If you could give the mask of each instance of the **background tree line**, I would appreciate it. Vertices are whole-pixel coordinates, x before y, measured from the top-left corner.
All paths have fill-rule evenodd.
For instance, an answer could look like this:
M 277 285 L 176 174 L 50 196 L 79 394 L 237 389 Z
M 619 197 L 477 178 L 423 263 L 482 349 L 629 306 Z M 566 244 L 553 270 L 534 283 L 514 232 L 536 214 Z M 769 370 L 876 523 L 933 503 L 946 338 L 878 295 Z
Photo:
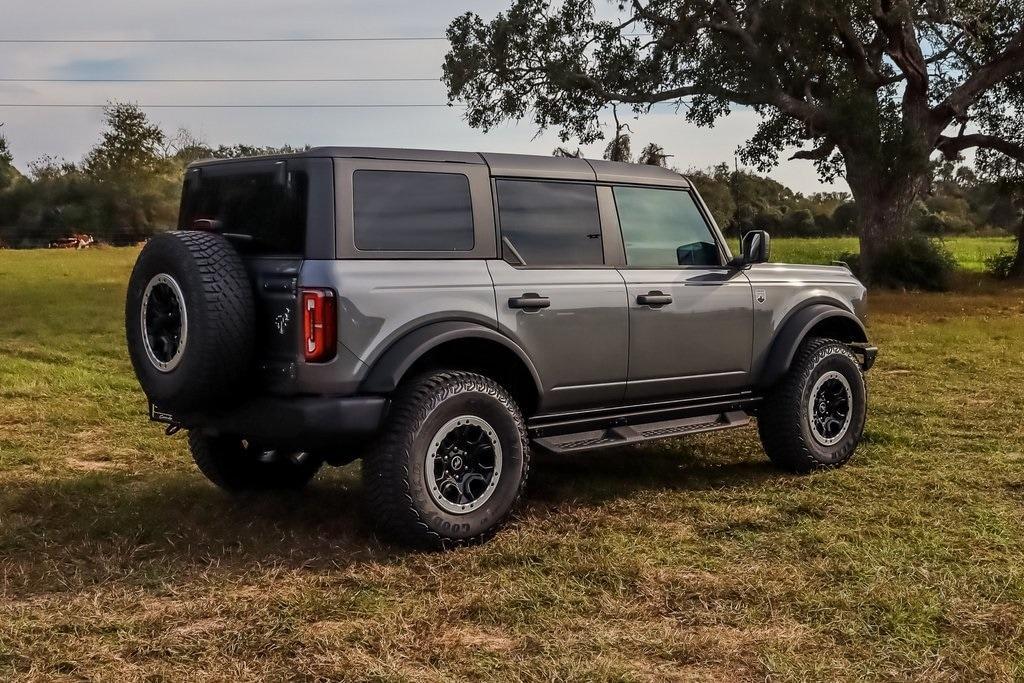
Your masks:
M 229 158 L 298 151 L 290 147 L 274 148 L 239 145 L 211 147 L 184 129 L 170 135 L 148 119 L 143 111 L 135 104 L 113 103 L 105 109 L 105 127 L 97 144 L 77 163 L 46 156 L 29 163 L 27 177 L 16 169 L 6 140 L 0 135 L 0 247 L 43 247 L 51 240 L 77 233 L 91 234 L 100 242 L 118 245 L 133 244 L 176 225 L 183 169 L 190 162 L 205 158 Z
M 719 225 L 727 235 L 737 238 L 749 229 L 764 229 L 777 236 L 798 237 L 857 236 L 858 206 L 849 193 L 841 192 L 822 192 L 804 195 L 769 177 L 722 163 L 707 169 L 692 168 L 680 172 L 696 185 Z M 1021 211 L 1003 183 L 982 177 L 970 166 L 947 160 L 937 165 L 930 187 L 917 200 L 909 213 L 911 228 L 915 233 L 931 237 L 954 236 L 981 236 L 1013 234 L 1021 222 Z M 602 157 L 608 160 L 664 166 L 678 171 L 661 145 L 651 142 L 634 156 L 628 124 L 619 123 L 616 115 L 617 132 L 605 147 Z M 581 156 L 581 151 L 558 146 L 553 153 L 557 156 Z
M 183 129 L 169 135 L 149 120 L 140 108 L 131 104 L 112 104 L 105 110 L 105 127 L 96 145 L 77 163 L 47 156 L 29 163 L 27 177 L 16 169 L 6 140 L 0 134 L 0 247 L 40 247 L 55 239 L 82 232 L 94 236 L 99 242 L 117 245 L 133 244 L 176 224 L 182 172 L 187 163 L 203 158 L 232 158 L 301 151 L 292 147 L 262 147 L 239 144 L 213 147 Z M 724 232 L 735 239 L 750 228 L 764 229 L 779 237 L 858 236 L 860 209 L 850 195 L 838 191 L 803 195 L 768 177 L 746 170 L 735 170 L 723 163 L 711 168 L 681 171 L 695 183 Z M 990 174 L 980 175 L 971 167 L 952 160 L 936 164 L 927 191 L 917 197 L 907 216 L 913 233 L 930 237 L 1024 233 L 1017 192 Z M 603 158 L 672 167 L 671 158 L 658 143 L 649 143 L 634 156 L 628 124 L 619 124 L 616 110 L 616 132 L 603 151 Z M 948 264 L 940 249 L 930 248 L 898 253 L 895 263 L 897 270 L 920 266 L 942 269 Z M 1010 276 L 1021 259 L 1019 249 L 992 266 L 997 274 Z M 582 152 L 559 146 L 555 155 L 579 156 Z

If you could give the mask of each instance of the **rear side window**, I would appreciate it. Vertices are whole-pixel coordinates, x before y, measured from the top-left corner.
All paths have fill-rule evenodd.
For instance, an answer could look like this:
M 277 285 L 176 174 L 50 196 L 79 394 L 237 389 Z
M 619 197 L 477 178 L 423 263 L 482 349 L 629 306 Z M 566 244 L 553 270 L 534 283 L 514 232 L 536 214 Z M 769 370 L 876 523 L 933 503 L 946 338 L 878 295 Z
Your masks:
M 585 266 L 602 265 L 604 261 L 596 186 L 587 184 L 507 180 L 500 180 L 496 182 L 500 226 L 504 259 L 511 263 L 529 266 Z
M 191 172 L 184 187 L 179 225 L 183 230 L 200 227 L 225 234 L 242 254 L 299 256 L 304 255 L 307 217 L 308 177 L 305 172 L 292 172 L 282 176 L 268 168 L 267 172 L 230 173 L 217 170 L 204 170 L 199 173 Z
M 354 237 L 356 249 L 371 251 L 429 251 L 440 252 L 471 251 L 474 246 L 474 228 L 469 179 L 464 174 L 421 172 L 361 170 L 353 174 Z
M 710 266 L 721 266 L 721 258 L 712 232 L 689 191 L 626 187 L 617 187 L 613 189 L 625 247 L 627 264 L 636 267 L 675 267 L 683 265 Z

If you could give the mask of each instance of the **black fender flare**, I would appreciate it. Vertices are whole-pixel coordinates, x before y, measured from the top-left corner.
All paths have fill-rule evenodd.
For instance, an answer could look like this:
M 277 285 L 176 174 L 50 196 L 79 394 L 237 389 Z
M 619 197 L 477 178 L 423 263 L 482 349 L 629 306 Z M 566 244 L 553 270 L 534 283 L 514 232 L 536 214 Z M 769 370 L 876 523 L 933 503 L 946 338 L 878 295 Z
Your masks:
M 789 369 L 797 350 L 812 329 L 823 321 L 832 318 L 842 318 L 852 323 L 857 333 L 856 338 L 848 341 L 857 344 L 866 344 L 868 340 L 867 332 L 862 322 L 851 312 L 830 304 L 819 303 L 807 306 L 792 313 L 776 334 L 772 342 L 770 351 L 761 373 L 759 384 L 765 388 L 773 384 L 783 376 Z
M 386 394 L 394 391 L 409 368 L 429 351 L 447 342 L 463 339 L 479 339 L 495 342 L 515 354 L 528 370 L 539 395 L 542 385 L 538 371 L 529 357 L 519 345 L 498 331 L 473 322 L 463 321 L 443 321 L 429 324 L 409 332 L 396 341 L 374 362 L 361 387 L 362 392 L 376 394 Z

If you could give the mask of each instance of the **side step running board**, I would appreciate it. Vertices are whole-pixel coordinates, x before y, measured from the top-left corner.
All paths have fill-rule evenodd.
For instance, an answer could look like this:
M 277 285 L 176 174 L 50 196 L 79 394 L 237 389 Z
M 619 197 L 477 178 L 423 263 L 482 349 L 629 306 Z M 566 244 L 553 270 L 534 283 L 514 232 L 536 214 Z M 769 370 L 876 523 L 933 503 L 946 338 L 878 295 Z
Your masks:
M 559 454 L 580 452 L 603 448 L 625 445 L 658 439 L 669 438 L 742 426 L 749 423 L 750 417 L 745 411 L 730 411 L 717 414 L 683 418 L 642 424 L 616 426 L 603 429 L 544 437 L 534 438 L 533 444 L 542 449 Z

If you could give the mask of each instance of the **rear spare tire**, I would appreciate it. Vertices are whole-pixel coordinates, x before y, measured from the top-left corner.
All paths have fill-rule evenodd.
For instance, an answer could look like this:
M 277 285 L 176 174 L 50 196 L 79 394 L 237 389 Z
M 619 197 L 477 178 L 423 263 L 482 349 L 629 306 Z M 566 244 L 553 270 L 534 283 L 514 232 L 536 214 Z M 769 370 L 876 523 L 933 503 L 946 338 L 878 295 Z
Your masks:
M 125 317 L 128 349 L 137 378 L 150 401 L 172 412 L 185 413 L 223 405 L 235 395 L 249 373 L 253 357 L 255 306 L 250 282 L 240 256 L 226 238 L 215 233 L 180 231 L 161 234 L 148 241 L 138 258 L 129 280 Z

